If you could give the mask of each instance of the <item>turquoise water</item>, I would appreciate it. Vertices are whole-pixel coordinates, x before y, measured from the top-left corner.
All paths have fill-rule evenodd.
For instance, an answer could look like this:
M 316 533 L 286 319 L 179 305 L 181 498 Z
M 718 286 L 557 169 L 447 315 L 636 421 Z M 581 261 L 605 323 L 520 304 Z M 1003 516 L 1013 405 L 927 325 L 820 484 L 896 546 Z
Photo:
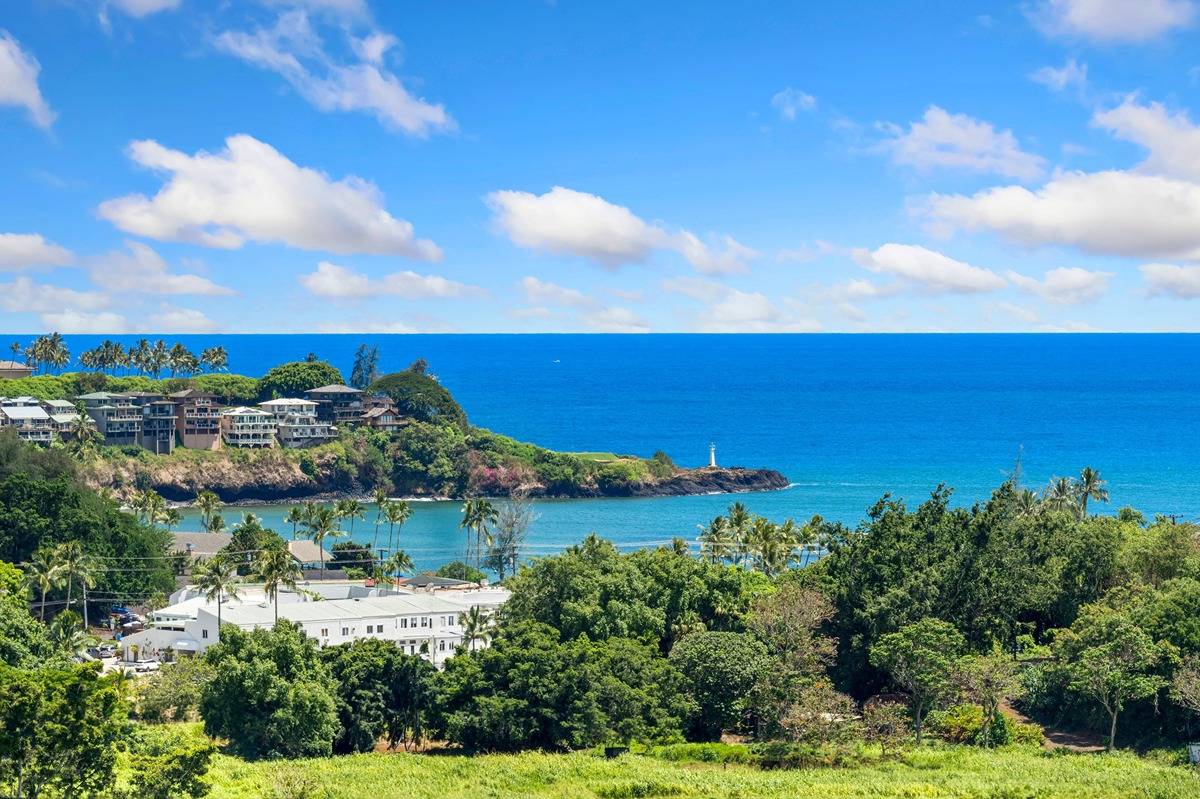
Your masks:
M 767 466 L 783 471 L 794 484 L 790 490 L 743 496 L 752 510 L 774 518 L 823 516 L 854 523 L 885 490 L 916 502 L 942 481 L 955 487 L 957 503 L 979 501 L 1008 474 L 1021 452 L 1025 483 L 1036 486 L 1091 464 L 1109 481 L 1114 507 L 1129 503 L 1149 512 L 1195 516 L 1200 487 L 1200 335 L 656 335 L 313 335 L 171 336 L 196 349 L 218 343 L 229 349 L 231 371 L 258 375 L 277 362 L 316 353 L 348 372 L 354 349 L 363 341 L 380 346 L 383 371 L 402 368 L 419 356 L 462 403 L 474 423 L 552 448 L 650 454 L 661 448 L 682 465 L 703 465 L 713 440 L 722 465 Z M 592 531 L 632 546 L 694 536 L 696 525 L 722 511 L 730 497 L 540 502 L 531 540 L 534 553 L 554 551 Z M 436 565 L 460 550 L 457 503 L 421 503 L 405 531 L 405 545 L 421 566 Z M 75 352 L 95 344 L 98 336 L 69 336 L 68 343 Z M 282 510 L 252 509 L 274 522 Z

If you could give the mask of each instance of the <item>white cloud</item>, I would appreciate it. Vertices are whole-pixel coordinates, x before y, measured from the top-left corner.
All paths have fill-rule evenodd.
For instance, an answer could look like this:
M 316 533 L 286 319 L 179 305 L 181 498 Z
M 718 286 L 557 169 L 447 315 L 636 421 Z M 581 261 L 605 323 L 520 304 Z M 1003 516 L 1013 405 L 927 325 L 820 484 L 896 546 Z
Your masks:
M 857 263 L 872 272 L 896 276 L 932 294 L 950 293 L 959 294 L 989 292 L 1006 286 L 1004 279 L 992 271 L 950 258 L 941 253 L 916 245 L 888 243 L 871 252 L 864 249 L 855 250 L 852 255 Z
M 193 295 L 214 296 L 233 295 L 234 291 L 200 275 L 171 273 L 165 260 L 143 242 L 126 241 L 127 252 L 113 251 L 90 261 L 90 270 L 93 283 L 111 292 L 174 295 Z
M 776 108 L 782 118 L 788 121 L 794 121 L 799 113 L 815 110 L 817 103 L 816 98 L 811 95 L 788 86 L 771 97 L 771 105 Z
M 1139 267 L 1144 279 L 1150 296 L 1164 295 L 1180 299 L 1192 299 L 1200 297 L 1200 266 L 1183 266 L 1161 263 L 1150 263 Z
M 381 67 L 384 52 L 396 42 L 389 34 L 376 33 L 354 43 L 362 62 L 350 64 L 338 64 L 327 53 L 319 36 L 313 29 L 304 10 L 282 14 L 273 28 L 248 32 L 226 31 L 216 37 L 215 44 L 218 49 L 256 66 L 279 74 L 306 100 L 322 111 L 359 111 L 372 114 L 388 128 L 419 137 L 455 128 L 454 121 L 441 104 L 432 104 L 412 94 L 394 74 Z
M 890 154 L 894 163 L 920 170 L 953 169 L 979 173 L 992 173 L 1023 180 L 1034 179 L 1043 173 L 1045 161 L 1039 156 L 1023 151 L 1011 130 L 997 131 L 991 124 L 962 114 L 952 114 L 937 106 L 929 106 L 921 121 L 911 123 L 907 132 L 896 126 L 884 126 L 892 137 L 881 145 Z
M 441 260 L 441 250 L 431 241 L 414 238 L 412 224 L 390 215 L 382 205 L 383 197 L 374 185 L 354 176 L 336 182 L 314 169 L 298 166 L 269 145 L 243 133 L 226 139 L 226 148 L 216 154 L 200 151 L 193 155 L 169 149 L 150 139 L 132 142 L 128 154 L 138 165 L 170 175 L 168 181 L 152 199 L 138 193 L 105 201 L 98 208 L 99 215 L 124 231 L 154 239 L 180 241 L 228 249 L 240 248 L 248 239 L 262 243 L 280 243 L 301 249 L 351 253 L 396 255 L 432 261 Z
M 561 286 L 532 276 L 526 276 L 521 280 L 520 285 L 525 295 L 526 301 L 533 305 L 555 305 L 571 307 L 592 307 L 596 302 L 578 290 Z
M 395 296 L 412 299 L 419 298 L 456 298 L 481 295 L 485 293 L 483 289 L 454 281 L 435 275 L 421 275 L 411 271 L 393 272 L 377 280 L 339 265 L 326 261 L 321 261 L 315 271 L 301 276 L 300 281 L 303 286 L 316 296 L 332 299 L 355 300 L 379 296 Z
M 821 329 L 815 320 L 798 315 L 789 308 L 781 308 L 762 293 L 738 290 L 710 280 L 689 277 L 664 280 L 661 285 L 665 291 L 682 295 L 704 304 L 705 308 L 695 315 L 694 329 L 701 332 L 807 332 Z
M 334 322 L 321 322 L 317 324 L 318 331 L 324 333 L 369 333 L 392 334 L 414 334 L 420 332 L 418 328 L 403 322 L 397 321 L 363 320 L 351 323 L 342 321 Z
M 1139 257 L 1167 257 L 1200 258 L 1200 185 L 1165 177 L 1116 171 L 1094 173 L 1062 172 L 1035 192 L 1020 186 L 999 186 L 969 196 L 933 194 L 924 208 L 936 228 L 988 230 L 1027 246 L 1068 245 L 1092 253 Z
M 324 14 L 337 18 L 349 21 L 368 19 L 370 15 L 367 0 L 260 0 L 266 5 L 276 7 L 302 9 L 315 14 Z
M 1200 128 L 1193 124 L 1185 112 L 1170 114 L 1162 104 L 1155 102 L 1139 105 L 1134 98 L 1127 98 L 1122 104 L 1110 110 L 1099 112 L 1093 117 L 1093 124 L 1106 130 L 1117 138 L 1139 144 L 1148 150 L 1148 158 L 1137 167 L 1139 172 L 1200 180 Z
M 1077 267 L 1049 269 L 1041 281 L 1034 278 L 1011 271 L 1006 272 L 1007 279 L 1020 290 L 1040 297 L 1050 303 L 1067 305 L 1082 304 L 1094 301 L 1104 294 L 1113 273 L 1092 271 Z
M 747 261 L 757 256 L 756 252 L 728 236 L 722 237 L 722 250 L 712 249 L 687 229 L 673 234 L 659 225 L 647 223 L 627 208 L 611 203 L 596 195 L 557 186 L 542 195 L 510 190 L 492 192 L 484 198 L 493 212 L 495 225 L 518 246 L 559 255 L 570 255 L 585 258 L 612 270 L 624 264 L 645 262 L 656 250 L 678 251 L 699 271 L 710 274 L 742 272 L 747 269 Z
M 110 312 L 87 313 L 70 308 L 59 312 L 41 314 L 40 318 L 45 328 L 67 334 L 114 334 L 131 332 L 132 329 L 127 319 L 122 315 Z
M 59 266 L 71 263 L 74 259 L 73 253 L 65 248 L 46 240 L 39 234 L 0 233 L 0 271 L 11 271 L 29 268 Z
M 582 315 L 581 320 L 591 328 L 601 332 L 614 333 L 647 333 L 651 330 L 649 323 L 627 308 L 619 307 L 606 307 Z
M 159 12 L 178 9 L 182 0 L 108 0 L 107 5 L 127 15 L 137 18 L 142 18 Z
M 74 308 L 86 311 L 105 307 L 108 303 L 108 297 L 98 292 L 83 292 L 63 287 L 37 283 L 25 276 L 21 276 L 8 283 L 0 283 L 0 308 L 17 313 L 29 312 L 36 313 L 54 312 L 64 308 Z
M 1148 41 L 1175 29 L 1189 26 L 1195 17 L 1196 7 L 1192 0 L 1040 0 L 1031 10 L 1030 15 L 1036 26 L 1046 35 L 1075 37 L 1102 43 L 1135 43 Z
M 1033 81 L 1049 88 L 1054 91 L 1060 92 L 1072 87 L 1085 88 L 1087 81 L 1087 63 L 1079 63 L 1073 58 L 1069 58 L 1061 68 L 1046 66 L 1034 71 L 1029 77 Z
M 18 41 L 7 31 L 0 29 L 0 105 L 15 106 L 25 108 L 34 124 L 44 129 L 49 129 L 57 115 L 42 96 L 38 83 L 40 65 L 34 57 L 22 49 Z
M 198 310 L 164 305 L 160 312 L 151 316 L 148 321 L 146 332 L 177 333 L 206 333 L 220 331 L 220 325 Z

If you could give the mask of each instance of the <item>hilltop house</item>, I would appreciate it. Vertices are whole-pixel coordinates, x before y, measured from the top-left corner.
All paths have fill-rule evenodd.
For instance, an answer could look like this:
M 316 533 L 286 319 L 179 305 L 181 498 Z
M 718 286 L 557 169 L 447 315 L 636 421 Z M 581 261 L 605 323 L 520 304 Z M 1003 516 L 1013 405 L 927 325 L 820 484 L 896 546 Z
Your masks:
M 144 448 L 157 454 L 170 454 L 174 450 L 176 439 L 177 406 L 174 402 L 163 397 L 163 395 L 151 392 L 128 392 L 126 395 L 142 410 L 142 423 L 139 435 L 139 444 Z
M 393 433 L 399 431 L 410 420 L 400 414 L 391 398 L 380 394 L 373 394 L 365 397 L 363 403 L 364 408 L 361 419 L 361 425 L 384 432 Z
M 105 444 L 112 446 L 139 446 L 142 427 L 142 415 L 141 408 L 135 405 L 132 398 L 123 394 L 117 394 L 106 392 L 94 392 L 77 397 L 84 405 L 86 411 L 95 423 L 98 431 L 104 438 Z
M 0 427 L 12 428 L 23 441 L 48 445 L 53 441 L 54 435 L 53 423 L 48 413 L 33 400 L 33 404 L 28 404 L 6 400 L 0 407 Z M 16 398 L 16 400 L 33 399 L 31 398 Z
M 317 404 L 317 417 L 328 423 L 337 425 L 346 424 L 356 424 L 360 422 L 363 410 L 362 390 L 339 384 L 320 387 L 305 392 L 305 397 Z
M 42 408 L 48 413 L 55 436 L 61 440 L 72 437 L 75 433 L 80 420 L 80 416 L 74 403 L 66 400 L 47 400 L 41 403 Z
M 33 376 L 34 368 L 24 363 L 12 360 L 0 360 L 0 379 L 18 379 Z
M 167 398 L 175 403 L 177 407 L 175 423 L 181 445 L 186 448 L 209 450 L 218 450 L 222 444 L 220 412 L 215 396 L 193 389 L 188 389 L 169 394 Z
M 223 443 L 227 446 L 243 448 L 270 448 L 276 445 L 277 422 L 274 415 L 258 408 L 238 407 L 223 410 L 220 415 L 220 422 Z
M 276 419 L 279 442 L 284 448 L 297 448 L 317 444 L 336 437 L 337 431 L 330 423 L 317 418 L 317 403 L 311 400 L 291 398 L 280 398 L 259 403 L 259 408 L 273 415 Z
M 305 635 L 324 647 L 370 637 L 390 641 L 407 654 L 419 655 L 440 667 L 463 641 L 462 619 L 473 606 L 492 614 L 509 598 L 503 588 L 415 592 L 402 589 L 369 587 L 357 582 L 304 584 L 301 592 L 279 592 L 278 616 L 298 624 Z M 173 604 L 153 613 L 149 628 L 121 639 L 121 647 L 127 659 L 159 657 L 167 653 L 197 655 L 219 641 L 216 605 L 190 587 L 172 595 Z M 276 605 L 267 599 L 260 586 L 240 586 L 239 597 L 222 602 L 221 623 L 247 630 L 274 626 Z

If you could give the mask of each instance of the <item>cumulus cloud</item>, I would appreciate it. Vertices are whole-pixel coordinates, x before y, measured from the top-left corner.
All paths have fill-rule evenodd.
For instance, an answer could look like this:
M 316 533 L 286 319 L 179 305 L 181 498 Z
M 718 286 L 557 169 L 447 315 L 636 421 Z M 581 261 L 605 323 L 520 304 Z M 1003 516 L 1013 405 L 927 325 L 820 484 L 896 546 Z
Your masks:
M 509 190 L 491 192 L 485 199 L 494 214 L 494 225 L 518 246 L 559 255 L 579 256 L 612 270 L 626 264 L 645 262 L 655 251 L 668 250 L 679 252 L 699 271 L 712 274 L 743 272 L 757 253 L 728 236 L 723 237 L 721 249 L 711 248 L 688 230 L 671 233 L 660 225 L 647 223 L 627 208 L 610 202 L 596 195 L 557 186 L 542 195 Z
M 595 301 L 578 290 L 561 286 L 532 276 L 526 276 L 520 282 L 526 301 L 533 305 L 557 305 L 571 307 L 589 307 L 595 305 Z
M 623 307 L 604 307 L 583 315 L 580 319 L 587 325 L 598 332 L 617 333 L 647 333 L 651 330 L 649 323 L 631 310 Z
M 664 290 L 690 298 L 704 304 L 704 309 L 697 314 L 694 329 L 701 332 L 809 332 L 821 329 L 819 322 L 798 314 L 790 307 L 782 307 L 760 292 L 746 292 L 707 279 L 684 277 L 665 280 L 661 285 Z
M 858 249 L 853 252 L 853 258 L 862 267 L 872 272 L 895 276 L 930 294 L 963 294 L 987 292 L 1003 288 L 1006 284 L 1003 278 L 990 270 L 953 259 L 939 252 L 916 245 L 888 243 L 872 251 Z
M 529 306 L 512 310 L 511 315 L 523 319 L 542 319 L 564 314 L 563 309 L 587 327 L 602 332 L 635 333 L 649 332 L 650 324 L 635 312 L 625 307 L 606 305 L 576 289 L 563 286 L 532 276 L 526 276 L 520 281 L 519 285 Z
M 1152 40 L 1172 30 L 1189 26 L 1195 18 L 1196 6 L 1192 0 L 1040 0 L 1030 10 L 1030 17 L 1038 28 L 1047 35 L 1080 38 L 1100 43 L 1137 43 Z
M 124 316 L 111 312 L 100 312 L 92 313 L 71 309 L 67 309 L 57 312 L 41 314 L 40 318 L 45 328 L 67 334 L 115 334 L 132 332 L 132 327 Z
M 352 43 L 361 60 L 357 63 L 343 64 L 334 60 L 326 51 L 320 37 L 313 28 L 304 10 L 282 14 L 274 27 L 250 32 L 228 31 L 219 34 L 214 41 L 217 49 L 253 65 L 279 74 L 305 99 L 321 111 L 368 112 L 390 129 L 421 137 L 454 128 L 454 121 L 441 104 L 434 104 L 413 95 L 395 74 L 382 67 L 383 55 L 397 41 L 388 34 L 375 33 Z
M 1170 113 L 1161 103 L 1139 104 L 1135 98 L 1127 98 L 1120 106 L 1095 114 L 1093 124 L 1108 131 L 1117 138 L 1138 144 L 1148 150 L 1148 156 L 1138 167 L 1139 172 L 1200 180 L 1200 128 L 1193 123 L 1185 112 Z
M 1073 58 L 1069 58 L 1061 68 L 1046 66 L 1034 71 L 1029 77 L 1033 81 L 1049 88 L 1054 91 L 1060 92 L 1072 87 L 1083 89 L 1087 82 L 1087 63 L 1079 63 Z
M 199 310 L 164 305 L 160 311 L 149 317 L 145 332 L 178 333 L 208 333 L 220 330 L 220 325 Z
M 73 253 L 65 248 L 48 241 L 39 234 L 0 233 L 0 271 L 12 271 L 30 268 L 59 266 L 71 263 L 74 259 Z
M 138 19 L 157 13 L 177 9 L 181 4 L 181 0 L 107 0 L 106 5 L 127 15 Z
M 411 223 L 394 217 L 382 206 L 383 197 L 373 184 L 352 176 L 336 182 L 317 170 L 298 166 L 269 145 L 245 134 L 227 137 L 225 150 L 215 153 L 200 151 L 193 155 L 167 148 L 152 140 L 133 141 L 128 156 L 140 166 L 169 175 L 166 184 L 152 197 L 134 194 L 105 201 L 98 208 L 99 215 L 125 232 L 160 240 L 180 241 L 227 249 L 238 249 L 248 240 L 264 243 L 279 243 L 302 249 L 349 253 L 396 255 L 431 261 L 441 260 L 441 251 L 433 242 L 415 238 Z
M 42 96 L 38 83 L 40 65 L 32 55 L 22 49 L 19 42 L 8 31 L 0 29 L 0 105 L 23 107 L 34 124 L 48 130 L 57 116 Z
M 299 281 L 307 290 L 317 296 L 329 299 L 356 300 L 379 296 L 394 296 L 412 299 L 421 298 L 457 298 L 484 295 L 483 289 L 447 279 L 436 275 L 423 275 L 410 271 L 393 272 L 378 279 L 372 279 L 366 275 L 327 261 L 321 261 L 315 271 L 301 276 Z
M 53 285 L 37 283 L 28 277 L 21 276 L 10 282 L 0 284 L 0 308 L 12 312 L 29 312 L 36 313 L 53 312 L 65 308 L 74 308 L 85 311 L 94 310 L 108 306 L 108 297 L 103 294 L 95 292 L 84 292 Z
M 771 97 L 771 104 L 778 112 L 783 119 L 789 121 L 794 121 L 799 113 L 815 110 L 817 103 L 816 98 L 810 94 L 798 90 L 791 87 L 787 87 Z
M 1037 296 L 1050 303 L 1066 305 L 1082 304 L 1094 301 L 1104 294 L 1113 273 L 1092 271 L 1077 267 L 1049 269 L 1041 281 L 1034 278 L 1011 271 L 1005 273 L 1008 280 L 1020 290 Z
M 882 146 L 891 156 L 894 163 L 924 171 L 936 169 L 950 169 L 981 173 L 991 173 L 1022 180 L 1034 179 L 1044 172 L 1044 160 L 1039 156 L 1023 151 L 1011 130 L 997 131 L 991 124 L 963 114 L 952 114 L 937 106 L 930 106 L 920 121 L 911 123 L 907 131 L 892 125 L 883 127 L 891 136 Z
M 1192 299 L 1200 297 L 1200 266 L 1184 266 L 1162 263 L 1149 263 L 1139 267 L 1150 296 L 1165 296 L 1181 299 Z
M 1026 246 L 1069 245 L 1091 253 L 1139 257 L 1200 258 L 1200 185 L 1166 177 L 1120 171 L 1106 171 L 1097 173 L 1063 172 L 1035 191 L 1019 186 L 993 187 L 970 196 L 933 194 L 924 208 L 936 228 L 991 231 Z
M 125 241 L 127 251 L 113 251 L 90 261 L 90 270 L 93 283 L 113 292 L 177 295 L 221 296 L 235 294 L 233 290 L 200 275 L 172 273 L 164 259 L 150 247 L 141 242 Z

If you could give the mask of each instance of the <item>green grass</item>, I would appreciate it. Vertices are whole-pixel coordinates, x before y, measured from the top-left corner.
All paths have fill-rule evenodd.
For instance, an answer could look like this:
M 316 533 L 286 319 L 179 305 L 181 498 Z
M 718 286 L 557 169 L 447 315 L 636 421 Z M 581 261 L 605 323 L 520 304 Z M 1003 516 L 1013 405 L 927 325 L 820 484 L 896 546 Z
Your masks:
M 612 761 L 591 753 L 460 756 L 368 754 L 316 760 L 252 763 L 221 755 L 214 762 L 212 798 L 217 799 L 269 799 L 276 796 L 315 799 L 352 799 L 399 796 L 475 799 L 479 797 L 553 797 L 557 799 L 637 799 L 643 797 L 726 797 L 742 799 L 839 799 L 843 797 L 926 799 L 1065 799 L 1100 798 L 1191 799 L 1200 796 L 1200 773 L 1122 752 L 1110 755 L 1055 755 L 1031 748 L 988 751 L 966 747 L 921 749 L 896 760 L 867 766 L 766 772 L 749 766 L 669 761 L 646 755 L 624 755 Z M 277 787 L 291 783 L 291 793 L 277 793 Z

